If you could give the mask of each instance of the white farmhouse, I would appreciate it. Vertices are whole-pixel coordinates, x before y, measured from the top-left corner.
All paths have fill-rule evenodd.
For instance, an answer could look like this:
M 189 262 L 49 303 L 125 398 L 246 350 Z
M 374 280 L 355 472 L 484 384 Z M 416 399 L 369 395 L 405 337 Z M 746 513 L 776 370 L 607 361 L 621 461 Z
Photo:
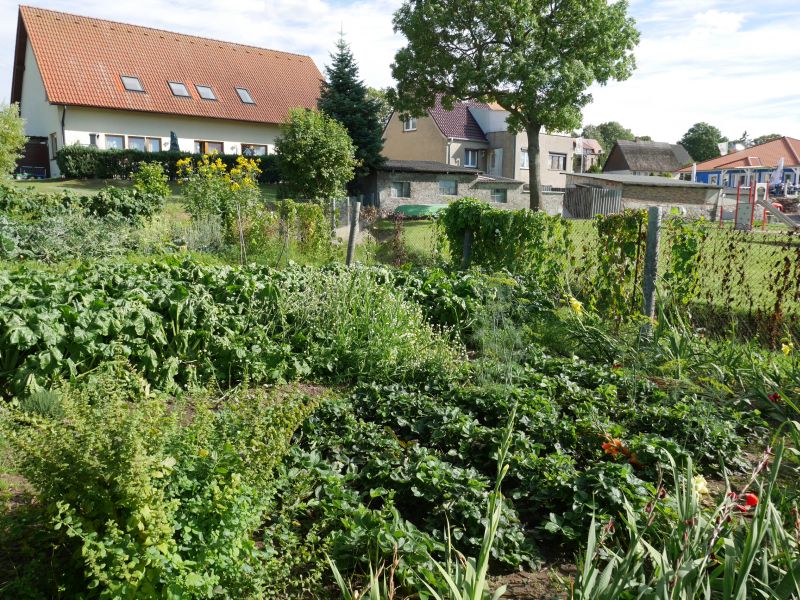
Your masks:
M 169 150 L 171 133 L 176 133 L 180 150 L 190 152 L 217 152 L 229 154 L 269 154 L 290 107 L 315 108 L 323 78 L 311 57 L 36 8 L 21 6 L 19 12 L 11 101 L 19 103 L 30 140 L 22 163 L 50 176 L 60 175 L 54 158 L 58 148 L 76 143 L 105 149 L 128 148 L 146 151 Z

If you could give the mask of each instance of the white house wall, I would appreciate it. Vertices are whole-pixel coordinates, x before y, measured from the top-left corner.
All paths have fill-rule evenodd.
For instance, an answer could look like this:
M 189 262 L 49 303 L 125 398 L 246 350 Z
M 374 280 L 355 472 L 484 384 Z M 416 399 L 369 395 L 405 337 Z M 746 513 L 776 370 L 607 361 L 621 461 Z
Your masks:
M 34 57 L 32 46 L 28 40 L 26 45 L 25 66 L 22 82 L 20 113 L 25 122 L 25 134 L 30 137 L 47 137 L 49 145 L 49 135 L 55 133 L 60 148 L 63 143 L 60 120 L 60 109 L 56 106 L 49 104 L 40 71 Z M 55 175 L 59 174 L 54 160 L 50 160 L 51 172 Z M 49 152 L 52 157 L 52 148 L 48 147 Z
M 274 151 L 275 140 L 280 133 L 279 125 L 240 122 L 172 115 L 168 115 L 68 106 L 65 121 L 65 145 L 79 144 L 90 145 L 90 134 L 98 134 L 97 144 L 100 149 L 105 148 L 105 135 L 126 135 L 126 147 L 128 147 L 127 136 L 160 138 L 162 150 L 169 150 L 170 132 L 176 133 L 181 151 L 194 152 L 196 141 L 222 142 L 225 154 L 240 154 L 242 144 L 266 145 L 270 153 Z

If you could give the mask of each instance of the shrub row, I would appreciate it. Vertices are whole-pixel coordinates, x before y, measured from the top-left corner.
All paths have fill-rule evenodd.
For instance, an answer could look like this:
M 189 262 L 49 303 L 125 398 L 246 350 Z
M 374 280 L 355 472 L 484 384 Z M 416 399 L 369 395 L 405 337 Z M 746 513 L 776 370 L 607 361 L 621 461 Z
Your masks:
M 159 152 L 145 152 L 130 149 L 116 150 L 103 150 L 91 147 L 73 145 L 62 148 L 57 154 L 56 161 L 63 176 L 71 178 L 97 179 L 128 178 L 136 165 L 142 162 L 157 162 L 163 164 L 165 171 L 171 179 L 176 179 L 178 170 L 177 161 L 189 157 L 199 158 L 201 155 L 182 152 L 163 151 Z M 262 172 L 260 179 L 263 183 L 276 183 L 280 180 L 277 165 L 277 157 L 273 155 L 252 157 L 257 163 Z M 223 155 L 217 155 L 229 169 L 235 166 L 238 155 Z

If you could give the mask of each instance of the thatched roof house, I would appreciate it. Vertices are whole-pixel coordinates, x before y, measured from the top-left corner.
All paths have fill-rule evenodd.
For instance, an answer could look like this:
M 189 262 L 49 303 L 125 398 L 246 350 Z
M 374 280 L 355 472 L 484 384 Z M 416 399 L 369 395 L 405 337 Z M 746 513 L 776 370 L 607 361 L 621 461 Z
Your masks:
M 638 175 L 645 175 L 675 172 L 693 161 L 683 145 L 660 142 L 619 140 L 614 145 L 603 169 L 603 173 L 620 173 Z

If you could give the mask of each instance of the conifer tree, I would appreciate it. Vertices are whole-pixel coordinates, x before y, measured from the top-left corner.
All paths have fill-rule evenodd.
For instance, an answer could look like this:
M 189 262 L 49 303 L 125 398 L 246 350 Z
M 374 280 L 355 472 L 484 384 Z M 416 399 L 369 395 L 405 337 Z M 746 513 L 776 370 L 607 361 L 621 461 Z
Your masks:
M 318 104 L 319 109 L 345 126 L 356 148 L 356 158 L 361 162 L 355 176 L 364 175 L 384 161 L 381 155 L 383 144 L 382 134 L 383 128 L 380 118 L 381 107 L 379 102 L 368 95 L 368 89 L 359 78 L 358 67 L 349 46 L 341 34 L 335 52 L 331 55 L 332 63 L 325 68 L 326 78 Z

